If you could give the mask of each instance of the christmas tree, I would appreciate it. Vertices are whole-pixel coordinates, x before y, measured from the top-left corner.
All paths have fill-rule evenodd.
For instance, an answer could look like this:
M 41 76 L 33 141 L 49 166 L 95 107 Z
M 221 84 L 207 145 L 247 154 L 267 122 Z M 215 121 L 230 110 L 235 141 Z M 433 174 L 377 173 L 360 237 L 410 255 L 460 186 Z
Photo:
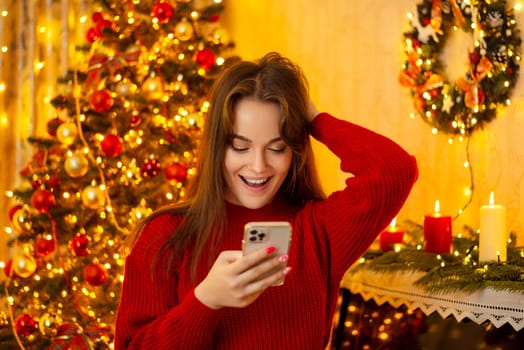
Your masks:
M 6 280 L 2 284 L 8 312 L 0 312 L 0 343 L 8 348 L 41 349 L 64 349 L 76 346 L 81 349 L 112 349 L 114 319 L 118 303 L 126 251 L 126 237 L 137 222 L 157 207 L 184 198 L 186 186 L 194 174 L 195 152 L 208 104 L 206 95 L 217 75 L 235 58 L 231 53 L 232 45 L 225 30 L 219 23 L 219 15 L 223 10 L 222 1 L 158 0 L 110 1 L 97 1 L 85 42 L 77 48 L 86 51 L 88 61 L 72 69 L 59 82 L 63 92 L 52 100 L 57 116 L 47 122 L 48 136 L 30 138 L 34 148 L 34 156 L 20 173 L 27 185 L 12 191 L 13 206 L 9 213 L 11 224 L 11 255 L 5 263 Z

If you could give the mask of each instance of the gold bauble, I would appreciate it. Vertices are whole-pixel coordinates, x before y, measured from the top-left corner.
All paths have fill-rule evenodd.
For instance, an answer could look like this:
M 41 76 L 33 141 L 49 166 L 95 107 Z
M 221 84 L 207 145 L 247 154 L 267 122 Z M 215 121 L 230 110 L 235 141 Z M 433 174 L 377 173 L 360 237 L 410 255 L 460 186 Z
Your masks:
M 192 39 L 194 35 L 194 30 L 192 24 L 185 18 L 178 22 L 175 27 L 174 30 L 175 37 L 181 41 L 187 41 Z
M 22 207 L 22 208 L 16 211 L 13 215 L 12 224 L 14 229 L 19 232 L 26 232 L 31 231 L 32 226 L 31 217 L 30 213 L 27 207 Z
M 77 136 L 78 132 L 76 124 L 73 122 L 65 122 L 60 125 L 57 129 L 56 136 L 59 141 L 66 145 L 70 145 L 73 144 Z
M 128 96 L 132 94 L 136 91 L 137 87 L 137 86 L 128 80 L 124 80 L 117 84 L 116 89 L 117 94 L 121 96 Z
M 84 176 L 87 172 L 89 167 L 89 163 L 86 157 L 82 154 L 74 154 L 66 158 L 64 162 L 64 167 L 67 174 L 72 178 L 76 178 Z
M 159 100 L 163 97 L 164 93 L 163 80 L 159 77 L 153 74 L 147 78 L 144 82 L 142 86 L 142 92 L 148 100 Z
M 24 278 L 28 278 L 36 271 L 37 265 L 36 261 L 30 253 L 26 252 L 22 252 L 20 255 L 16 254 L 13 258 L 12 266 L 13 270 L 17 276 Z
M 223 28 L 219 27 L 213 30 L 210 35 L 210 41 L 211 41 L 217 45 L 226 45 L 229 41 L 229 35 L 227 31 Z
M 85 188 L 82 192 L 82 201 L 85 206 L 91 209 L 98 209 L 105 205 L 105 196 L 104 191 L 99 188 L 98 186 L 94 186 L 90 185 Z
M 46 336 L 56 336 L 58 329 L 62 322 L 62 319 L 58 316 L 54 314 L 46 313 L 45 313 L 39 317 L 39 329 L 42 334 Z

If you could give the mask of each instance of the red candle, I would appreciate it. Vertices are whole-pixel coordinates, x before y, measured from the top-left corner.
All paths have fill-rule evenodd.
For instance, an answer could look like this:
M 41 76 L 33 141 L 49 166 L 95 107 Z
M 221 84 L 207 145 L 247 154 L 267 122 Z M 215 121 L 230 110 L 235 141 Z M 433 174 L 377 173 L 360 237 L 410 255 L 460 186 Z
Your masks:
M 441 215 L 440 212 L 439 201 L 437 200 L 435 204 L 435 213 L 431 215 L 425 215 L 424 224 L 424 251 L 426 252 L 439 254 L 446 253 L 450 253 L 452 240 L 452 223 L 451 216 Z
M 382 232 L 380 236 L 380 249 L 385 252 L 393 249 L 395 244 L 401 244 L 403 243 L 405 231 L 402 229 L 396 226 L 396 217 L 391 222 L 387 229 Z

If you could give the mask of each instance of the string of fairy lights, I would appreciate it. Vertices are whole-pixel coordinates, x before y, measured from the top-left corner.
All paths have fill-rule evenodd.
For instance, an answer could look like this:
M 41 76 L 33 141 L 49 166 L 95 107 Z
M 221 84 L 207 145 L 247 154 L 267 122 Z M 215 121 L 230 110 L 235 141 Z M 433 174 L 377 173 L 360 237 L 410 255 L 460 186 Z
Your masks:
M 6 9 L 0 7 L 0 33 L 3 33 L 0 36 L 0 128 L 6 128 L 8 121 L 7 116 L 4 109 L 4 96 L 6 88 L 3 71 L 4 71 L 4 57 L 8 51 L 8 47 L 6 43 L 6 37 L 4 28 L 5 26 L 6 19 L 9 13 Z M 3 6 L 6 6 L 5 2 Z

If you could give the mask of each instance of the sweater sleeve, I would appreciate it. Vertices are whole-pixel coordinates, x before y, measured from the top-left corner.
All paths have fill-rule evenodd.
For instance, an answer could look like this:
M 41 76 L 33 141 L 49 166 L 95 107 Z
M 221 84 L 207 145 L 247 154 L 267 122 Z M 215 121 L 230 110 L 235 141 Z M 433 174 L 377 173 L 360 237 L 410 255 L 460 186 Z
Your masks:
M 139 239 L 126 259 L 125 274 L 117 316 L 115 334 L 115 349 L 208 349 L 212 341 L 213 331 L 217 326 L 220 319 L 220 310 L 211 310 L 196 299 L 192 288 L 182 300 L 178 300 L 179 290 L 178 278 L 173 278 L 174 272 L 168 272 L 164 263 L 158 260 L 156 265 L 152 264 L 158 250 L 164 239 L 176 226 L 171 215 L 160 215 L 149 223 L 142 231 Z
M 343 190 L 332 193 L 327 199 L 314 205 L 312 211 L 315 229 L 320 236 L 324 233 L 332 262 L 332 271 L 341 277 L 354 261 L 360 257 L 369 247 L 378 234 L 388 225 L 401 208 L 408 196 L 418 176 L 416 160 L 393 141 L 372 131 L 343 120 L 338 119 L 326 113 L 321 113 L 312 122 L 312 136 L 329 148 L 341 161 L 341 170 L 351 174 L 345 181 L 346 186 Z

